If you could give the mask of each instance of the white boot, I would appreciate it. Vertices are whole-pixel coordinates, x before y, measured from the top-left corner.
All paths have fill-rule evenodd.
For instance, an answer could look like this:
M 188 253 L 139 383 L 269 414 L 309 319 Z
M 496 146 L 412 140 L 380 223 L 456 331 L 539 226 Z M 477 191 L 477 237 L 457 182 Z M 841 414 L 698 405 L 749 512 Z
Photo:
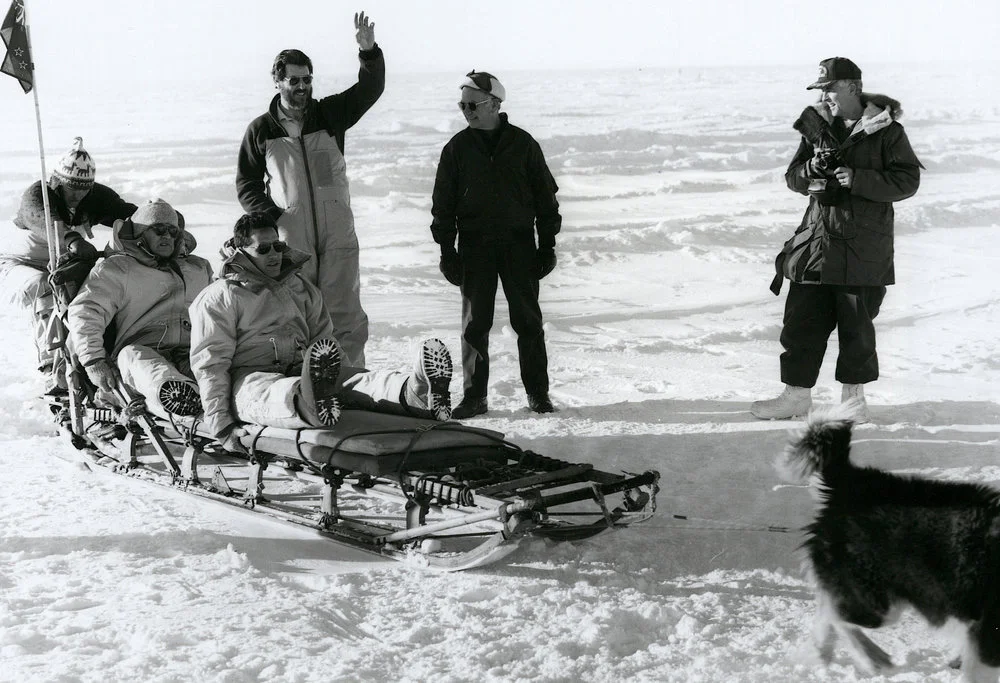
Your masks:
M 811 389 L 786 385 L 782 394 L 773 399 L 752 402 L 750 409 L 751 414 L 760 419 L 785 419 L 806 414 L 812 406 Z
M 871 422 L 871 415 L 866 402 L 863 384 L 844 384 L 842 388 L 842 403 L 853 401 L 858 404 L 853 417 L 855 424 L 862 424 Z

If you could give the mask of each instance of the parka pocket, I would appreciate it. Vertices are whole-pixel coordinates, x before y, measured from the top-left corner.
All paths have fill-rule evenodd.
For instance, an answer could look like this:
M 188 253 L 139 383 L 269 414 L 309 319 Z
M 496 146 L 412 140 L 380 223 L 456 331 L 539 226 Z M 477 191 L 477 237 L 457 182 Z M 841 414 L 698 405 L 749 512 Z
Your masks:
M 857 225 L 859 230 L 869 233 L 875 233 L 883 235 L 891 235 L 893 231 L 893 221 L 894 213 L 891 203 L 867 201 L 858 199 L 854 204 L 854 221 Z
M 831 207 L 825 207 L 823 220 L 827 235 L 832 239 L 841 240 L 853 239 L 857 234 L 857 223 L 855 213 L 852 207 L 853 202 L 846 202 L 842 205 Z

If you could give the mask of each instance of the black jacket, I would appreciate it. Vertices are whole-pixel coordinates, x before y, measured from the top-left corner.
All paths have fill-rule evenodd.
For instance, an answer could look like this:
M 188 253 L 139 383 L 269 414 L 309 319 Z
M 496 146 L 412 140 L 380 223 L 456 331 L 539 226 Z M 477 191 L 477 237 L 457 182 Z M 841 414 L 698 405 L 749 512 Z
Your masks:
M 540 146 L 527 132 L 509 123 L 506 114 L 501 114 L 499 138 L 493 151 L 487 138 L 479 131 L 467 128 L 458 133 L 447 143 L 442 151 L 434 185 L 431 232 L 436 242 L 443 245 L 453 245 L 456 235 L 468 242 L 503 242 L 518 239 L 533 239 L 533 233 L 537 229 L 539 248 L 552 248 L 555 244 L 555 235 L 560 231 L 561 222 L 556 195 L 558 188 L 547 166 Z
M 52 221 L 62 221 L 68 229 L 79 228 L 87 229 L 98 224 L 112 226 L 116 220 L 130 217 L 136 211 L 137 206 L 122 199 L 118 194 L 108 187 L 96 182 L 90 191 L 81 201 L 72 217 L 66 204 L 61 195 L 50 187 L 47 188 Z M 28 230 L 42 238 L 46 238 L 46 227 L 41 182 L 37 181 L 24 192 L 18 212 L 13 222 L 21 229 Z
M 793 281 L 855 286 L 883 286 L 894 284 L 894 203 L 914 195 L 919 189 L 921 164 L 914 153 L 903 128 L 896 120 L 902 114 L 899 102 L 885 96 L 865 93 L 861 98 L 865 107 L 862 117 L 848 137 L 835 145 L 843 165 L 854 170 L 853 188 L 842 192 L 834 203 L 825 205 L 812 195 L 797 232 L 786 244 L 778 258 L 778 276 L 783 275 Z M 810 112 L 808 108 L 795 127 L 804 135 L 785 176 L 788 189 L 809 196 L 810 177 L 808 163 L 814 153 L 814 142 L 800 124 Z M 818 106 L 813 110 L 822 117 L 818 128 L 829 128 L 832 118 L 826 108 Z M 771 286 L 781 288 L 778 278 Z

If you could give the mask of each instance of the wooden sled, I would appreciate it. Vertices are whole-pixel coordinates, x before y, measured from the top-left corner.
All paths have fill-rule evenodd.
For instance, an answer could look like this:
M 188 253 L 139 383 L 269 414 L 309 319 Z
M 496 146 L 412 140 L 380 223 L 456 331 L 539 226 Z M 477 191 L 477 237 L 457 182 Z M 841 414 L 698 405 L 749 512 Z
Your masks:
M 197 420 L 154 415 L 144 410 L 119 410 L 97 406 L 85 374 L 65 348 L 65 308 L 91 265 L 64 259 L 51 276 L 58 314 L 52 317 L 52 349 L 63 355 L 67 395 L 49 398 L 52 412 L 90 470 L 135 478 L 316 530 L 326 538 L 384 556 L 445 570 L 460 570 L 490 564 L 509 554 L 525 538 L 542 537 L 557 541 L 576 541 L 650 518 L 654 514 L 659 475 L 655 470 L 637 474 L 603 472 L 588 464 L 572 463 L 523 450 L 494 431 L 368 411 L 346 410 L 334 428 L 293 430 L 257 427 L 242 441 L 249 454 L 228 453 Z M 137 406 L 130 388 L 118 387 L 120 405 Z
M 67 401 L 59 410 L 88 468 L 136 478 L 315 530 L 331 540 L 383 556 L 441 570 L 456 571 L 487 565 L 505 557 L 526 538 L 541 537 L 556 541 L 578 541 L 652 517 L 655 510 L 659 473 L 615 474 L 522 450 L 497 432 L 463 425 L 357 410 L 345 410 L 334 428 L 293 430 L 252 426 L 242 441 L 250 455 L 227 452 L 192 419 L 159 417 L 144 413 L 121 422 L 121 414 L 107 409 L 84 408 L 85 435 L 75 434 L 69 426 Z M 95 431 L 112 438 L 93 438 Z

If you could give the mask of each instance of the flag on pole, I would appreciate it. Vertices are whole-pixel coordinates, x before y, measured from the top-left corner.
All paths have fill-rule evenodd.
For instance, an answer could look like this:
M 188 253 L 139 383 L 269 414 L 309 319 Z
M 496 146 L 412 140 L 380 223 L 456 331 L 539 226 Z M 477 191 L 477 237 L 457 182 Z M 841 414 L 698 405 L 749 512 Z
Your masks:
M 6 48 L 6 53 L 0 68 L 0 72 L 7 74 L 18 79 L 25 93 L 31 92 L 33 82 L 33 67 L 28 39 L 24 4 L 24 0 L 13 0 L 5 18 L 0 26 L 0 35 Z

